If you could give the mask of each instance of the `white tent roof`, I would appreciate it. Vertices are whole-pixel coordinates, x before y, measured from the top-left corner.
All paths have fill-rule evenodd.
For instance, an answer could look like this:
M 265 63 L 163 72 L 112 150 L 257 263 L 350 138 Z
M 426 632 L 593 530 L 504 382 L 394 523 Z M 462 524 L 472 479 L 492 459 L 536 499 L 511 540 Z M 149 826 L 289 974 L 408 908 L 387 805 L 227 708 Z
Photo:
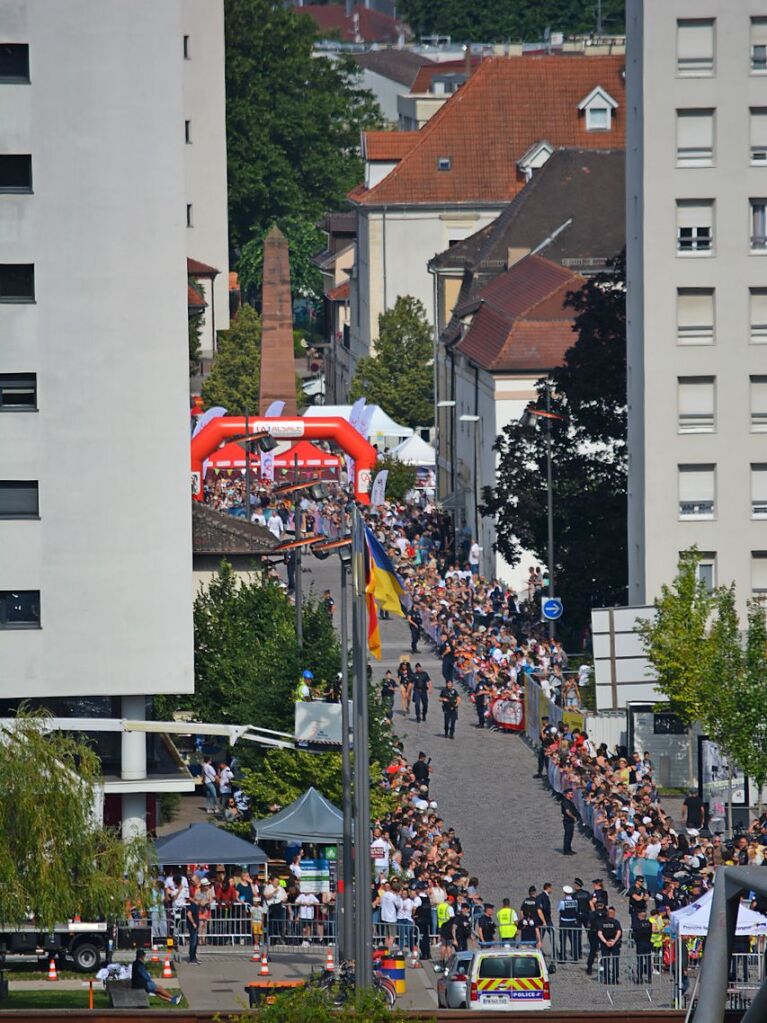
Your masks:
M 418 434 L 414 434 L 391 451 L 391 455 L 406 464 L 424 466 L 434 466 L 436 462 L 436 453 L 434 448 L 425 441 Z
M 713 895 L 713 890 L 708 890 L 700 899 L 689 905 L 674 911 L 670 914 L 672 931 L 681 935 L 702 936 L 707 935 Z M 742 902 L 739 907 L 736 929 L 736 934 L 741 936 L 767 934 L 767 917 L 752 910 Z
M 394 437 L 403 439 L 411 437 L 413 433 L 412 429 L 398 424 L 378 406 L 372 406 L 376 409 L 372 416 L 367 439 L 373 440 L 377 437 Z M 349 420 L 352 405 L 324 405 L 322 406 L 309 406 L 304 413 L 305 417 L 327 416 L 331 417 L 336 416 Z

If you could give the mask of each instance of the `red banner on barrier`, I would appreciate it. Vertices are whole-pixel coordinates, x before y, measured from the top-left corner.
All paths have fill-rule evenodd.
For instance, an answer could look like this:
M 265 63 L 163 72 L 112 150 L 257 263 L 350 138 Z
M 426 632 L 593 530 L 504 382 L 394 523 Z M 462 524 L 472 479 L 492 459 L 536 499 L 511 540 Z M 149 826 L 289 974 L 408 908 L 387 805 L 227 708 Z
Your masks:
M 523 731 L 525 727 L 524 703 L 520 700 L 499 698 L 493 701 L 490 707 L 490 714 L 493 721 L 499 729 L 509 731 Z

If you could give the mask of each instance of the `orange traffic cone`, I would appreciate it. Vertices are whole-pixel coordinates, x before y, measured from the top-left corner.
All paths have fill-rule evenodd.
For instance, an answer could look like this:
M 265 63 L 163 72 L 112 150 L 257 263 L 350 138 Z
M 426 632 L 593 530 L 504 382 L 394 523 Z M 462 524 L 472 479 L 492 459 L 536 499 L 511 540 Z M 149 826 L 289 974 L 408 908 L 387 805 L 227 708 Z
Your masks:
M 267 954 L 265 950 L 261 957 L 261 965 L 259 973 L 259 976 L 271 976 L 269 968 Z
M 325 965 L 325 970 L 328 972 L 335 972 L 335 965 L 333 951 L 331 945 L 328 948 Z
M 57 973 L 55 960 L 51 957 L 49 964 L 49 968 L 47 977 L 48 981 L 58 981 L 58 977 Z
M 253 953 L 249 960 L 252 962 L 260 962 L 262 957 L 260 947 L 259 945 L 255 945 L 253 949 Z
M 171 965 L 171 958 L 169 954 L 165 957 L 162 974 L 162 979 L 173 979 L 173 973 Z
M 152 945 L 150 961 L 157 963 L 161 961 L 160 959 L 158 947 L 156 945 Z

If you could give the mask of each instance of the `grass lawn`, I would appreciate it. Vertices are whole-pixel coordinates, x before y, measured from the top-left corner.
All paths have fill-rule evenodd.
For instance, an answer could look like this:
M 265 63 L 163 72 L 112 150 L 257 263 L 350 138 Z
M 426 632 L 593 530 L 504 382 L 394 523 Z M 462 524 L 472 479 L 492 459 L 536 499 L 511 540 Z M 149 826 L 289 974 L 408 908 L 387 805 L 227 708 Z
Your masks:
M 32 962 L 16 962 L 13 967 L 4 970 L 5 979 L 12 981 L 46 980 L 48 966 L 42 967 Z M 61 969 L 57 968 L 58 978 L 62 980 L 81 980 L 86 982 L 90 976 L 71 969 Z M 154 978 L 158 979 L 162 977 L 163 963 L 156 963 L 146 962 L 147 969 Z
M 63 990 L 45 990 L 11 991 L 7 1000 L 0 1002 L 0 1010 L 37 1009 L 88 1009 L 88 990 L 85 988 L 79 991 Z M 109 1001 L 105 991 L 94 988 L 94 1009 L 109 1009 Z M 154 996 L 150 1001 L 150 1008 L 171 1009 L 175 1007 Z M 183 998 L 178 1008 L 188 1007 L 187 1000 Z

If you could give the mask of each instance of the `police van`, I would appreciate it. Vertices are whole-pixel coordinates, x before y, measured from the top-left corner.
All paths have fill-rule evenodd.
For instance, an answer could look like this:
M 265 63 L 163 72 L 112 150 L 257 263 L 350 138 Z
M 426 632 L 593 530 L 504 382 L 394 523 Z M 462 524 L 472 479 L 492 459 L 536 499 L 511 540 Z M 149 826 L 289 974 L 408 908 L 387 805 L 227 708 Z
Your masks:
M 468 975 L 468 985 L 469 996 L 467 1006 L 468 1010 L 497 1011 L 542 1010 L 551 1008 L 549 973 L 543 953 L 533 946 L 500 944 L 482 947 L 475 952 Z

